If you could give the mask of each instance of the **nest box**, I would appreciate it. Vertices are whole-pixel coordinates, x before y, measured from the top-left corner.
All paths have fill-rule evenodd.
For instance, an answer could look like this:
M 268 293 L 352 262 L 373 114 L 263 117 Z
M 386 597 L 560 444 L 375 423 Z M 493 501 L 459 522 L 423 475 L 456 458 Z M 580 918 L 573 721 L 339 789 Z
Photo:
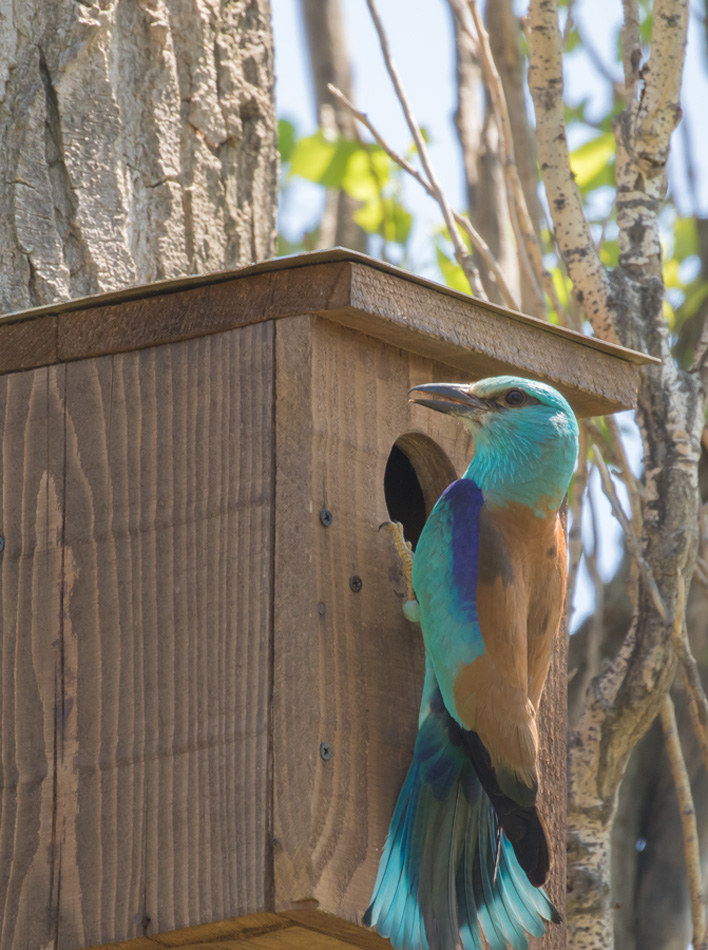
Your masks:
M 421 636 L 401 615 L 403 580 L 390 535 L 378 527 L 389 518 L 399 519 L 414 542 L 436 498 L 472 457 L 469 438 L 454 420 L 407 403 L 408 388 L 432 380 L 468 380 L 510 371 L 550 382 L 564 393 L 580 416 L 609 413 L 633 405 L 642 356 L 458 294 L 352 252 L 338 250 L 260 264 L 244 270 L 162 283 L 9 316 L 0 321 L 1 510 L 0 595 L 0 946 L 68 949 L 133 939 L 135 948 L 194 945 L 217 939 L 223 948 L 330 948 L 389 946 L 356 926 L 369 899 L 389 819 L 412 751 L 423 672 Z M 565 652 L 560 641 L 543 704 L 543 809 L 556 851 L 551 893 L 561 907 L 564 882 Z M 543 946 L 562 945 L 552 933 Z

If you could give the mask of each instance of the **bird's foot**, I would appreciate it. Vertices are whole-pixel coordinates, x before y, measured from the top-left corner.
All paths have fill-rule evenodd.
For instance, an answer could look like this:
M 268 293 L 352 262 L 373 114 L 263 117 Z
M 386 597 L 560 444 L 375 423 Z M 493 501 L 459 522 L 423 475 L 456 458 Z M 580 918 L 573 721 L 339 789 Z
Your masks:
M 405 539 L 403 525 L 399 522 L 384 522 L 380 527 L 389 529 L 392 535 L 397 554 L 401 563 L 405 587 L 405 602 L 403 606 L 403 611 L 405 618 L 414 623 L 419 623 L 419 606 L 414 594 L 412 582 L 413 552 L 410 542 Z

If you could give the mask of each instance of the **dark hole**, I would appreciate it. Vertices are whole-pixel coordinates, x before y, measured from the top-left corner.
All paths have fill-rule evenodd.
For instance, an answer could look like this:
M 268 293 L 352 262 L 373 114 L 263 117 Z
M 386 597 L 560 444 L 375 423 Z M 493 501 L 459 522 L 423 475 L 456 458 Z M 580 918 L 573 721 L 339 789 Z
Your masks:
M 394 445 L 388 458 L 384 478 L 384 491 L 387 508 L 392 521 L 399 521 L 403 526 L 405 537 L 415 549 L 426 520 L 426 514 L 424 494 L 414 468 L 408 457 L 398 446 Z

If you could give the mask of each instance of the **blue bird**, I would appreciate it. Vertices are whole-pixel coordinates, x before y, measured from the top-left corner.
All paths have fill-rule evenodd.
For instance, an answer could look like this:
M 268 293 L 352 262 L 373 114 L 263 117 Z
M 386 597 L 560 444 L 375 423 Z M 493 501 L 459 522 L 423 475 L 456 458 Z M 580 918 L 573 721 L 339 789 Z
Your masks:
M 426 652 L 426 671 L 414 754 L 390 824 L 371 901 L 363 922 L 389 938 L 395 950 L 482 950 L 481 933 L 492 950 L 527 950 L 529 934 L 540 937 L 547 921 L 559 921 L 557 911 L 541 888 L 551 867 L 546 833 L 537 809 L 538 708 L 563 607 L 566 582 L 566 540 L 558 514 L 578 457 L 578 426 L 568 402 L 549 385 L 511 376 L 500 376 L 465 385 L 445 383 L 416 386 L 409 393 L 411 401 L 459 418 L 474 437 L 475 454 L 462 478 L 452 483 L 439 498 L 422 531 L 413 560 L 412 584 L 417 604 L 409 604 L 421 626 Z

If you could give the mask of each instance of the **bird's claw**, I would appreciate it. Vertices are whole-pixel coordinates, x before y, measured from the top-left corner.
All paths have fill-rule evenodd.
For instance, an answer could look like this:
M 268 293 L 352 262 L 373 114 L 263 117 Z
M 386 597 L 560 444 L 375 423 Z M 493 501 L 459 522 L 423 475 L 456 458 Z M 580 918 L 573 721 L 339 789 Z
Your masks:
M 405 539 L 403 525 L 399 522 L 388 521 L 381 524 L 378 529 L 385 528 L 390 530 L 402 568 L 405 587 L 405 594 L 404 615 L 412 622 L 419 622 L 417 615 L 414 620 L 412 614 L 415 613 L 411 605 L 418 607 L 412 583 L 413 551 L 411 543 Z

